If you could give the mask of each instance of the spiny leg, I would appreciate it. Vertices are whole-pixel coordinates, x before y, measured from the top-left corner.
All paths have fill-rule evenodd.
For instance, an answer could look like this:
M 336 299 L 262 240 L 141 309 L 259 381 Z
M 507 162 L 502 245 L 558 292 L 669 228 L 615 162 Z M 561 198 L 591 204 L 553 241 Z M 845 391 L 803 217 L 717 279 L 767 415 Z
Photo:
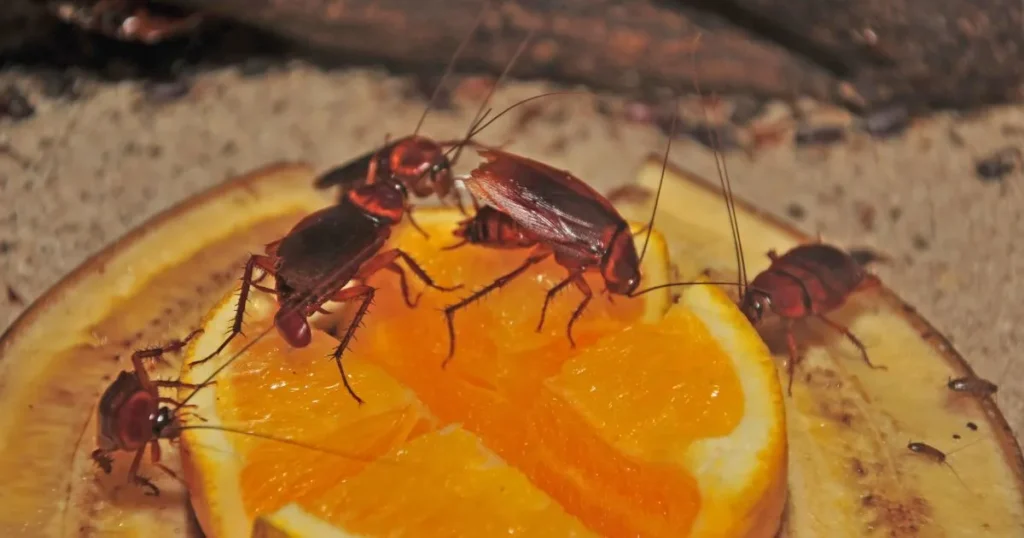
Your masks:
M 146 490 L 145 494 L 152 496 L 159 496 L 159 489 L 147 478 L 138 473 L 139 467 L 147 445 L 143 445 L 137 452 L 129 470 L 128 477 L 130 482 Z
M 202 359 L 189 363 L 189 367 L 194 367 L 208 361 L 221 352 L 237 335 L 242 334 L 243 319 L 250 289 L 253 284 L 253 271 L 257 266 L 269 274 L 274 272 L 274 259 L 268 256 L 252 255 L 246 264 L 242 276 L 239 297 L 236 308 L 236 315 L 230 332 L 226 339 L 211 353 Z
M 532 254 L 518 267 L 512 271 L 498 278 L 491 283 L 462 300 L 445 308 L 444 313 L 446 317 L 450 341 L 448 354 L 442 365 L 443 369 L 454 355 L 455 345 L 454 314 L 459 310 L 478 300 L 489 293 L 504 286 L 529 268 L 550 256 L 551 252 L 547 250 L 540 250 Z
M 339 344 L 333 353 L 333 357 L 337 365 L 345 387 L 351 396 L 360 404 L 365 403 L 354 391 L 349 382 L 341 361 L 341 356 L 351 340 L 355 331 L 359 326 L 373 299 L 376 289 L 368 285 L 362 285 L 344 289 L 332 297 L 332 301 L 343 302 L 363 299 Z
M 536 329 L 537 333 L 541 331 L 546 318 L 546 311 L 554 297 L 570 284 L 580 274 L 576 272 L 571 272 L 568 277 L 551 288 L 547 293 L 542 307 L 540 319 Z
M 400 249 L 393 249 L 379 254 L 364 264 L 359 272 L 359 278 L 365 280 L 378 271 L 386 268 L 400 258 L 407 264 L 412 272 L 428 287 L 447 292 L 453 291 L 463 288 L 461 284 L 450 287 L 438 285 L 422 268 L 412 257 Z
M 786 335 L 787 344 L 789 352 L 789 359 L 787 362 L 787 371 L 789 378 L 787 388 L 787 394 L 792 397 L 792 389 L 795 372 L 795 367 L 800 358 L 795 338 L 793 333 L 791 321 L 787 320 L 784 323 L 784 328 Z
M 182 382 L 179 380 L 158 380 L 160 379 L 152 381 L 155 386 L 163 388 L 179 388 L 198 389 L 202 387 L 200 385 Z M 217 381 L 210 381 L 209 384 L 215 384 Z
M 819 314 L 816 317 L 835 330 L 846 336 L 859 350 L 865 363 L 870 367 L 874 369 L 878 369 L 887 370 L 887 367 L 883 365 L 874 365 L 870 360 L 867 353 L 866 348 L 860 340 L 846 327 L 829 319 L 823 315 Z
M 572 328 L 592 299 L 593 295 L 589 286 L 581 275 L 577 275 L 572 281 L 580 291 L 584 294 L 584 298 L 572 315 L 567 326 L 567 336 L 572 347 L 576 345 L 572 336 Z
M 187 345 L 194 337 L 203 332 L 203 329 L 196 329 L 183 339 L 176 339 L 169 342 L 165 346 L 138 350 L 134 352 L 131 358 L 136 374 L 139 378 L 144 388 L 151 389 L 150 379 L 143 363 L 144 359 L 155 359 L 162 360 L 162 355 L 165 353 L 178 351 Z
M 408 307 L 413 308 L 418 304 L 421 294 L 414 300 L 410 297 L 410 292 L 405 272 L 400 266 L 393 262 L 382 268 L 395 273 L 398 275 L 400 287 L 402 292 L 403 298 Z

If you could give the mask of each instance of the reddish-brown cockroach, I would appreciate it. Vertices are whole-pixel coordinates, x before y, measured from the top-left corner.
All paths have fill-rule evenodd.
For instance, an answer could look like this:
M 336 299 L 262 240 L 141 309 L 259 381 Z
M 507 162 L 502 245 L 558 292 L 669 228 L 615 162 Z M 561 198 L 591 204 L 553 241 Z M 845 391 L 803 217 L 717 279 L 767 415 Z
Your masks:
M 92 460 L 108 475 L 112 470 L 113 461 L 111 454 L 120 451 L 136 453 L 128 472 L 129 481 L 145 489 L 148 495 L 159 495 L 159 490 L 150 480 L 139 474 L 139 467 L 148 445 L 152 464 L 177 479 L 177 475 L 161 463 L 160 439 L 175 439 L 180 432 L 176 418 L 163 403 L 178 404 L 175 400 L 159 395 L 159 388 L 198 387 L 176 381 L 156 380 L 150 379 L 143 360 L 161 358 L 163 354 L 180 350 L 195 336 L 202 331 L 197 329 L 182 340 L 175 340 L 162 347 L 139 350 L 132 354 L 133 370 L 121 372 L 101 396 L 97 410 L 98 422 L 97 449 L 91 453 Z
M 585 296 L 571 316 L 567 328 L 567 335 L 573 347 L 572 327 L 592 298 L 593 293 L 583 277 L 586 272 L 598 269 L 609 293 L 632 296 L 640 282 L 639 258 L 628 224 L 609 201 L 574 175 L 528 158 L 499 150 L 479 150 L 486 162 L 477 167 L 463 181 L 473 196 L 488 203 L 475 216 L 460 223 L 455 235 L 464 238 L 457 246 L 468 243 L 493 248 L 534 248 L 532 252 L 521 265 L 460 301 L 445 308 L 450 344 L 445 364 L 453 357 L 455 348 L 454 314 L 485 295 L 502 287 L 531 267 L 553 255 L 557 263 L 567 269 L 569 276 L 549 290 L 543 304 L 538 329 L 542 328 L 547 307 L 554 296 L 571 283 Z
M 644 245 L 639 256 L 628 223 L 607 199 L 571 173 L 528 158 L 488 147 L 477 151 L 486 160 L 461 180 L 475 199 L 482 199 L 488 205 L 460 224 L 454 234 L 464 240 L 450 248 L 471 244 L 493 248 L 530 248 L 534 249 L 522 264 L 463 299 L 444 309 L 449 336 L 449 350 L 444 365 L 454 356 L 455 344 L 454 316 L 456 312 L 504 286 L 533 266 L 550 257 L 569 272 L 567 277 L 549 290 L 543 303 L 537 331 L 543 327 L 547 309 L 552 299 L 571 284 L 582 293 L 583 298 L 571 315 L 565 330 L 571 346 L 576 346 L 571 331 L 594 295 L 584 277 L 585 273 L 595 271 L 601 275 L 609 294 L 634 297 L 663 286 L 637 291 L 641 280 L 640 263 L 646 250 L 661 188 L 660 183 Z M 673 114 L 665 157 L 666 164 L 678 115 Z
M 364 281 L 379 270 L 386 270 L 397 273 L 407 306 L 413 307 L 416 303 L 410 296 L 404 269 L 396 263 L 401 258 L 425 285 L 443 291 L 458 290 L 462 285 L 450 287 L 438 285 L 407 253 L 397 248 L 379 252 L 405 211 L 404 186 L 395 182 L 378 182 L 358 187 L 348 192 L 340 203 L 318 211 L 301 220 L 286 236 L 266 246 L 265 255 L 252 255 L 245 266 L 235 317 L 230 333 L 221 345 L 207 357 L 189 364 L 194 365 L 207 361 L 221 351 L 241 332 L 245 308 L 251 287 L 276 295 L 280 306 L 273 323 L 281 335 L 292 347 L 301 348 L 309 344 L 312 336 L 307 318 L 322 309 L 322 305 L 328 301 L 360 301 L 353 318 L 333 355 L 346 388 L 357 401 L 362 402 L 350 386 L 341 363 L 341 357 L 373 299 L 375 288 L 365 284 L 345 287 L 352 279 Z M 276 278 L 275 288 L 262 287 L 252 275 L 257 267 Z
M 187 14 L 157 14 L 147 7 L 145 0 L 99 0 L 88 2 L 69 0 L 50 1 L 47 6 L 57 18 L 86 30 L 99 33 L 123 41 L 136 41 L 151 44 L 194 30 L 203 20 L 202 15 L 197 13 Z
M 113 455 L 118 452 L 136 452 L 128 472 L 129 482 L 144 489 L 147 495 L 158 496 L 160 491 L 153 482 L 139 473 L 142 459 L 148 446 L 152 465 L 178 480 L 176 472 L 161 463 L 161 440 L 175 441 L 183 431 L 191 429 L 215 429 L 229 433 L 269 440 L 366 463 L 371 461 L 358 456 L 331 450 L 295 440 L 220 425 L 198 424 L 185 425 L 181 421 L 194 406 L 187 404 L 199 390 L 215 383 L 214 378 L 272 329 L 268 328 L 246 345 L 199 384 L 188 384 L 177 381 L 155 380 L 150 378 L 143 362 L 148 359 L 159 359 L 165 353 L 180 350 L 202 330 L 196 330 L 182 340 L 175 340 L 162 347 L 136 351 L 132 356 L 133 370 L 121 372 L 102 394 L 97 409 L 98 428 L 97 447 L 91 454 L 91 458 L 107 475 L 113 471 Z M 159 389 L 165 387 L 181 387 L 192 388 L 193 392 L 180 402 L 159 394 Z M 202 422 L 206 420 L 193 412 L 191 416 Z
M 758 274 L 748 285 L 741 283 L 741 309 L 752 323 L 757 325 L 768 310 L 783 318 L 790 357 L 787 368 L 790 377 L 787 391 L 791 394 L 794 369 L 799 356 L 791 325 L 794 321 L 814 317 L 845 336 L 859 349 L 863 359 L 871 368 L 886 369 L 872 363 L 862 342 L 844 326 L 827 318 L 826 314 L 839 308 L 853 292 L 880 285 L 878 279 L 870 274 L 847 253 L 828 244 L 818 243 L 797 246 L 779 257 L 774 250 L 768 252 L 771 263 L 769 268 Z
M 206 361 L 219 353 L 241 332 L 246 302 L 251 288 L 276 295 L 280 305 L 273 322 L 281 336 L 293 347 L 304 347 L 311 342 L 311 329 L 306 318 L 321 310 L 326 301 L 360 301 L 353 317 L 333 355 L 346 389 L 357 402 L 363 402 L 350 385 L 340 360 L 374 297 L 375 288 L 365 284 L 345 287 L 353 278 L 363 282 L 378 271 L 387 270 L 397 274 L 406 304 L 413 308 L 417 302 L 410 298 L 405 272 L 397 263 L 400 258 L 426 286 L 443 291 L 454 291 L 462 286 L 440 286 L 406 253 L 398 248 L 379 252 L 408 209 L 407 182 L 371 175 L 369 179 L 346 190 L 338 204 L 321 210 L 303 219 L 283 238 L 267 245 L 264 255 L 252 255 L 245 266 L 234 322 L 227 338 L 208 356 L 190 364 L 195 365 Z M 275 277 L 276 288 L 262 287 L 252 274 L 257 267 Z M 524 50 L 528 37 L 518 51 Z

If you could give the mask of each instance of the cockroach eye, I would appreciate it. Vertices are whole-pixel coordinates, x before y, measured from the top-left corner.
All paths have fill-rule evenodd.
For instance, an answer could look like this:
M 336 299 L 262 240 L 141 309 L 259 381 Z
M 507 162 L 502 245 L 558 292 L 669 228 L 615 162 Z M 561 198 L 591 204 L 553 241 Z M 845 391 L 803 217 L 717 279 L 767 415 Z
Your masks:
M 168 407 L 161 407 L 152 419 L 153 431 L 154 437 L 159 438 L 165 428 L 173 422 L 173 419 L 171 411 Z

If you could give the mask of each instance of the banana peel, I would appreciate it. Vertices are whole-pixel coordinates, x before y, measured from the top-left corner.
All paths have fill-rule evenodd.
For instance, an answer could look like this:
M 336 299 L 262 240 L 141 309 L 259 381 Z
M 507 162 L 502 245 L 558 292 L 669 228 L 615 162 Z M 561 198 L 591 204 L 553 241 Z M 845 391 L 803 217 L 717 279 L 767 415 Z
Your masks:
M 104 475 L 88 458 L 95 443 L 95 408 L 99 394 L 120 369 L 129 369 L 132 350 L 186 335 L 234 283 L 246 255 L 286 232 L 299 218 L 331 202 L 312 188 L 313 170 L 301 164 L 272 165 L 231 181 L 167 211 L 89 260 L 42 297 L 0 339 L 0 536 L 200 536 L 183 486 L 168 477 L 149 473 L 163 493 L 151 498 L 125 481 L 130 456 L 117 458 L 112 475 Z M 994 401 L 950 394 L 945 380 L 973 373 L 951 345 L 892 292 L 884 288 L 856 295 L 837 317 L 865 341 L 873 360 L 888 367 L 885 371 L 869 370 L 845 341 L 823 332 L 797 335 L 807 346 L 787 409 L 790 452 L 789 502 L 780 537 L 1024 536 L 1024 459 Z M 718 275 L 735 275 L 735 255 L 721 197 L 707 182 L 678 170 L 669 170 L 656 225 L 668 238 L 680 280 L 710 271 Z M 744 203 L 738 204 L 739 223 L 750 273 L 767 268 L 766 250 L 788 248 L 809 239 Z M 926 442 L 951 454 L 944 465 L 906 451 L 910 440 Z M 652 159 L 642 170 L 633 188 L 642 194 L 653 189 L 661 172 L 660 159 Z M 626 218 L 642 221 L 650 216 L 650 201 L 639 195 L 620 204 Z M 289 535 L 266 518 L 262 528 L 266 535 Z M 773 349 L 785 350 L 769 327 L 762 332 Z M 164 449 L 162 461 L 175 469 L 177 452 Z M 153 375 L 174 378 L 177 367 L 164 365 Z
M 281 164 L 267 167 L 227 182 L 157 216 L 83 264 L 34 303 L 0 338 L 0 513 L 0 536 L 202 536 L 189 511 L 188 494 L 181 484 L 157 470 L 142 469 L 162 491 L 159 497 L 148 497 L 126 480 L 131 454 L 118 454 L 111 475 L 104 475 L 88 457 L 96 442 L 96 407 L 99 396 L 120 370 L 131 370 L 130 354 L 137 348 L 158 345 L 170 339 L 184 337 L 237 281 L 247 253 L 261 251 L 264 244 L 282 235 L 303 216 L 332 202 L 311 186 L 314 171 L 305 165 Z M 177 378 L 179 358 L 169 354 L 167 363 L 151 374 L 158 378 Z M 177 450 L 164 448 L 162 462 L 177 469 Z

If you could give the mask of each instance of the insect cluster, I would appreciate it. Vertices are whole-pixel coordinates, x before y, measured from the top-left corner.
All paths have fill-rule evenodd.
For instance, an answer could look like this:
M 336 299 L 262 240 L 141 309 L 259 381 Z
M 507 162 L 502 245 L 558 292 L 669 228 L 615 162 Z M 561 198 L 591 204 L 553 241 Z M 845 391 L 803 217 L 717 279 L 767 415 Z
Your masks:
M 572 286 L 581 296 L 566 325 L 566 339 L 575 346 L 572 329 L 595 296 L 584 275 L 597 274 L 610 296 L 633 298 L 663 287 L 719 284 L 739 287 L 739 307 L 754 326 L 770 315 L 782 319 L 789 353 L 789 393 L 800 354 L 792 325 L 815 319 L 850 340 L 870 368 L 884 370 L 886 366 L 872 363 L 867 347 L 848 328 L 827 316 L 841 307 L 852 294 L 877 286 L 879 281 L 847 252 L 822 242 L 802 245 L 783 253 L 769 252 L 770 266 L 748 281 L 728 174 L 719 174 L 737 249 L 738 282 L 677 282 L 644 288 L 641 266 L 648 241 L 638 250 L 628 223 L 611 202 L 574 174 L 521 155 L 480 144 L 472 138 L 515 105 L 486 121 L 485 103 L 462 139 L 438 141 L 419 134 L 423 117 L 411 135 L 401 137 L 317 177 L 316 188 L 338 188 L 337 202 L 300 220 L 286 235 L 266 245 L 263 253 L 251 255 L 242 272 L 240 292 L 231 331 L 216 350 L 191 365 L 213 360 L 242 332 L 246 304 L 253 290 L 275 296 L 278 304 L 272 325 L 289 346 L 299 348 L 309 345 L 313 334 L 308 318 L 323 310 L 326 301 L 355 302 L 354 316 L 342 333 L 333 357 L 345 387 L 354 400 L 364 402 L 350 385 L 341 359 L 366 314 L 377 290 L 365 283 L 370 276 L 385 270 L 398 277 L 405 304 L 412 309 L 418 305 L 410 290 L 408 271 L 425 286 L 445 293 L 461 289 L 461 283 L 437 283 L 410 254 L 399 248 L 385 248 L 394 228 L 406 218 L 414 227 L 414 200 L 433 197 L 456 205 L 467 217 L 451 232 L 457 243 L 445 249 L 469 247 L 526 250 L 524 261 L 488 284 L 444 308 L 450 349 L 442 367 L 455 356 L 457 347 L 455 314 L 549 259 L 565 269 L 565 277 L 548 291 L 540 307 L 537 330 L 544 326 L 546 310 L 558 293 Z M 180 382 L 151 380 L 142 362 L 182 348 L 196 333 L 164 347 L 137 351 L 132 358 L 134 370 L 121 373 L 100 398 L 98 447 L 91 457 L 106 472 L 112 471 L 112 453 L 135 452 L 128 474 L 130 481 L 157 495 L 157 487 L 138 472 L 147 447 L 156 466 L 173 475 L 172 471 L 160 464 L 160 439 L 174 439 L 187 427 L 180 422 L 189 407 L 188 398 L 178 401 L 158 394 L 161 387 L 182 387 Z M 139 17 L 131 2 L 94 2 L 88 15 L 112 31 L 123 31 L 127 12 Z M 998 389 L 993 383 L 972 377 L 948 380 L 948 391 L 987 398 Z M 482 161 L 463 178 L 452 171 L 465 147 L 475 150 Z M 920 441 L 906 446 L 913 453 L 947 465 L 943 452 Z M 474 214 L 468 214 L 456 184 L 460 183 L 471 196 Z M 648 239 L 657 207 L 657 196 L 646 232 Z M 262 283 L 268 274 L 274 277 L 272 286 Z M 88 16 L 70 10 L 68 16 Z M 528 36 L 516 56 L 526 48 Z

